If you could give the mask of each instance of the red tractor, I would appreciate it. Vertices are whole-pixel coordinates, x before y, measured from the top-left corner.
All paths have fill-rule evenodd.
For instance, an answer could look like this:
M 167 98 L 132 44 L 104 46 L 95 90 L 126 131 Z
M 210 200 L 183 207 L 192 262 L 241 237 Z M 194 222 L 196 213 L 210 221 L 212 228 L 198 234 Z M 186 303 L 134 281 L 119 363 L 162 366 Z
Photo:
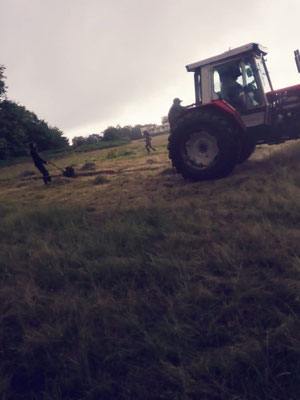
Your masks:
M 300 84 L 274 91 L 272 85 L 264 57 L 267 53 L 266 49 L 257 43 L 251 43 L 231 50 L 220 55 L 195 63 L 186 66 L 188 72 L 194 72 L 196 102 L 192 106 L 182 107 L 180 112 L 174 120 L 170 120 L 171 130 L 168 147 L 173 166 L 187 179 L 200 180 L 219 178 L 228 175 L 233 169 L 236 164 L 246 161 L 254 151 L 257 144 L 276 144 L 300 138 Z M 300 57 L 297 49 L 295 56 L 297 66 L 300 73 Z

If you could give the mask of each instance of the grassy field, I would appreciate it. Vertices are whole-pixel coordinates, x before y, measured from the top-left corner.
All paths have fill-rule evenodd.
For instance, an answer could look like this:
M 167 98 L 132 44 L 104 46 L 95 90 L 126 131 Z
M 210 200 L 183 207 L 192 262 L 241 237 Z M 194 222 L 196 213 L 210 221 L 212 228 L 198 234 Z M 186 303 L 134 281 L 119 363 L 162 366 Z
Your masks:
M 300 143 L 296 142 L 276 147 L 259 147 L 252 157 L 223 180 L 193 183 L 186 181 L 171 168 L 166 149 L 167 136 L 152 139 L 157 151 L 148 155 L 141 140 L 117 148 L 70 155 L 54 162 L 62 166 L 72 165 L 77 172 L 111 169 L 116 173 L 70 179 L 63 177 L 54 178 L 51 185 L 45 186 L 42 181 L 19 177 L 23 170 L 35 170 L 30 163 L 0 168 L 0 400 L 111 400 L 300 400 L 300 162 Z
M 98 143 L 79 146 L 70 146 L 66 148 L 63 148 L 55 150 L 50 150 L 43 153 L 44 158 L 53 160 L 64 157 L 68 157 L 69 154 L 73 154 L 87 152 L 115 147 L 127 144 L 132 140 L 125 138 L 117 140 L 109 141 L 102 141 Z M 31 158 L 29 154 L 28 156 L 20 157 L 13 159 L 0 160 L 0 168 L 18 164 L 23 164 L 27 163 Z

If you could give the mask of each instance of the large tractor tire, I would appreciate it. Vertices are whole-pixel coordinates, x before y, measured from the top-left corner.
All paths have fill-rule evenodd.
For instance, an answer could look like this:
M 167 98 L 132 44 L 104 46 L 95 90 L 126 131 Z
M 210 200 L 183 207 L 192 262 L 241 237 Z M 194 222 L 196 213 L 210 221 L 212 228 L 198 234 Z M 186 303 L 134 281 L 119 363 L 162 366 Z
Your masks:
M 245 134 L 241 136 L 241 149 L 238 161 L 238 163 L 242 163 L 246 161 L 253 153 L 254 152 L 256 147 L 256 143 L 254 139 L 247 133 L 245 133 Z
M 240 152 L 240 135 L 237 126 L 227 118 L 206 110 L 189 117 L 181 122 L 171 134 L 169 138 L 169 156 L 173 165 L 178 172 L 182 174 L 184 178 L 195 181 L 220 178 L 226 176 L 231 172 L 238 161 Z

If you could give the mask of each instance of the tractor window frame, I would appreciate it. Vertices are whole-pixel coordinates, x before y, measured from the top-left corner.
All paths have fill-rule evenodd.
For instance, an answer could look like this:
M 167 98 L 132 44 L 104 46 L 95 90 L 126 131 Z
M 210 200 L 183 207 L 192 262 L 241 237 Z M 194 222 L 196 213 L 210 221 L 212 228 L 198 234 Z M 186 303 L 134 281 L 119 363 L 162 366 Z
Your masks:
M 262 86 L 264 93 L 267 93 L 273 90 L 272 84 L 270 79 L 269 75 L 264 58 L 262 56 L 260 57 L 255 57 L 255 63 L 258 74 L 259 75 Z
M 255 60 L 257 59 L 250 56 L 251 57 L 245 57 L 242 61 L 243 74 L 244 84 L 245 96 L 247 105 L 247 109 L 251 110 L 252 109 L 256 109 L 264 105 L 264 99 L 262 95 L 261 86 L 261 77 L 259 72 Z M 250 86 L 248 85 L 252 85 L 252 90 L 247 95 L 246 88 Z M 246 72 L 250 70 L 251 76 Z

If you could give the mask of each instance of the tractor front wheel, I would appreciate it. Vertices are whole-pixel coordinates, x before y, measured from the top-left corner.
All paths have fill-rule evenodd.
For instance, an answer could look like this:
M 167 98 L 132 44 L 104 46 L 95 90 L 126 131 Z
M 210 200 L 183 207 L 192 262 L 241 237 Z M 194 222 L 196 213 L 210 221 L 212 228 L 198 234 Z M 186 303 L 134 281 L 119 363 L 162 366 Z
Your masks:
M 183 121 L 171 134 L 169 138 L 169 156 L 172 161 L 172 165 L 186 178 L 194 181 L 219 178 L 226 176 L 230 173 L 238 161 L 240 150 L 240 140 L 239 133 L 234 125 L 224 117 L 207 112 L 197 115 L 185 122 Z
M 246 161 L 253 153 L 254 152 L 256 147 L 256 143 L 252 136 L 246 132 L 241 138 L 241 149 L 239 157 L 238 163 L 242 163 Z

